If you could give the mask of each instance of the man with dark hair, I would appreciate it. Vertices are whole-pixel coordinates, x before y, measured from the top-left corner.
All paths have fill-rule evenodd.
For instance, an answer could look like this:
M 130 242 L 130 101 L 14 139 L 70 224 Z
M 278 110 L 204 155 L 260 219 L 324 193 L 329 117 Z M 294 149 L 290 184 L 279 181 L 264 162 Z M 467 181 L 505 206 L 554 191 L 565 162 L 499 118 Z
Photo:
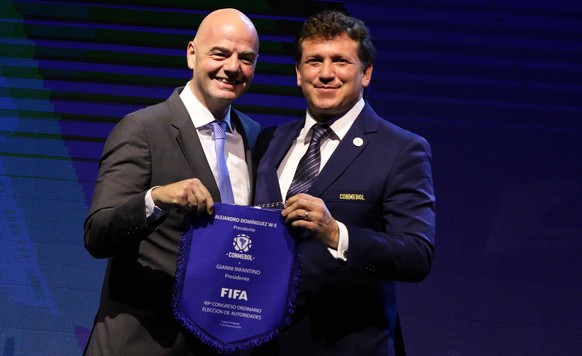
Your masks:
M 424 138 L 380 118 L 362 97 L 371 80 L 375 53 L 366 25 L 362 21 L 336 11 L 325 11 L 307 19 L 298 36 L 296 62 L 297 83 L 301 88 L 308 104 L 305 119 L 264 130 L 257 143 L 258 164 L 254 204 L 272 206 L 273 202 L 281 202 L 284 220 L 296 231 L 301 243 L 300 253 L 302 277 L 291 325 L 285 328 L 269 343 L 253 351 L 252 355 L 383 356 L 404 354 L 396 306 L 395 281 L 419 282 L 429 274 L 434 252 L 435 226 L 435 201 L 432 178 L 430 146 Z

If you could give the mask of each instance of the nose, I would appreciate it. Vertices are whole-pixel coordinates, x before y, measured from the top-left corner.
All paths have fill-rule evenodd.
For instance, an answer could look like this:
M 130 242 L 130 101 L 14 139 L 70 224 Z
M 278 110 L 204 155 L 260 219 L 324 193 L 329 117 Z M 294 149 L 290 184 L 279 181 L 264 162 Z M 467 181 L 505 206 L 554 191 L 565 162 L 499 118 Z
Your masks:
M 320 81 L 324 82 L 328 82 L 333 80 L 335 77 L 335 72 L 333 64 L 331 61 L 323 61 L 319 75 L 319 77 Z
M 224 68 L 225 72 L 234 73 L 234 72 L 238 72 L 240 68 L 240 61 L 236 53 L 233 53 L 229 58 L 225 60 L 224 64 Z

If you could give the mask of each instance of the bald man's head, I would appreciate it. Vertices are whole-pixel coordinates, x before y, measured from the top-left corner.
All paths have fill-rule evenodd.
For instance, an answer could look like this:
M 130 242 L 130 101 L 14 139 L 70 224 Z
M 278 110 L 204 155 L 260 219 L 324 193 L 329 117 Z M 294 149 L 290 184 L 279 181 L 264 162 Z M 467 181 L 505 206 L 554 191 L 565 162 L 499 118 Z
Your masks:
M 195 42 L 200 40 L 206 36 L 208 31 L 210 31 L 220 25 L 244 28 L 255 36 L 256 48 L 257 54 L 259 49 L 258 46 L 259 45 L 258 34 L 254 25 L 250 19 L 245 14 L 234 8 L 226 8 L 222 9 L 216 10 L 207 15 L 200 24 L 194 40 Z
M 250 19 L 241 12 L 235 9 L 228 8 L 214 11 L 205 17 L 201 23 L 194 39 L 188 44 L 187 55 L 189 68 L 193 70 L 193 77 L 189 84 L 197 99 L 212 112 L 217 119 L 222 117 L 230 104 L 247 90 L 252 81 L 259 48 L 259 41 L 257 31 Z

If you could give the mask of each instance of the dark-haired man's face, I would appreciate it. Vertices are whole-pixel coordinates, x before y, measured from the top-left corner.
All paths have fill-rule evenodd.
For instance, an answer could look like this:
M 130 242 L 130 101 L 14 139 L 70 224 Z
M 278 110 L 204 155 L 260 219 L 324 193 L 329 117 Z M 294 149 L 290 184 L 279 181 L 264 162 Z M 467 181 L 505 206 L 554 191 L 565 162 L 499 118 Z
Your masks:
M 312 38 L 304 40 L 302 44 L 302 58 L 296 67 L 297 83 L 301 88 L 306 99 L 308 108 L 312 116 L 318 121 L 325 121 L 330 118 L 342 115 L 348 111 L 363 95 L 363 89 L 369 85 L 372 73 L 372 65 L 362 72 L 362 63 L 358 56 L 358 43 L 350 38 L 346 33 L 332 39 Z

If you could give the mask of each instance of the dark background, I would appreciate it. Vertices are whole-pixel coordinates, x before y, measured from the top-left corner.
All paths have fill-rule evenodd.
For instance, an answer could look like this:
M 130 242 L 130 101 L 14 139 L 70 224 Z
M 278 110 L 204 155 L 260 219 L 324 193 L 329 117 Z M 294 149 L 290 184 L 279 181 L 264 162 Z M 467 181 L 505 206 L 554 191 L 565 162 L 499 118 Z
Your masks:
M 92 259 L 82 246 L 82 224 L 89 205 L 103 143 L 115 123 L 128 112 L 167 99 L 174 87 L 184 85 L 191 75 L 185 64 L 185 49 L 201 19 L 214 8 L 235 7 L 246 13 L 260 30 L 261 46 L 256 76 L 249 92 L 234 105 L 268 127 L 303 115 L 304 101 L 295 85 L 292 54 L 295 31 L 308 14 L 322 8 L 343 9 L 368 23 L 379 53 L 367 98 L 379 115 L 426 137 L 432 146 L 435 188 L 437 197 L 437 255 L 429 278 L 418 284 L 400 283 L 398 297 L 408 355 L 582 355 L 582 62 L 582 3 L 578 1 L 472 0 L 400 1 L 189 1 L 169 0 L 61 1 L 2 0 L 0 10 L 0 355 L 79 355 L 85 343 L 98 302 L 105 261 Z

